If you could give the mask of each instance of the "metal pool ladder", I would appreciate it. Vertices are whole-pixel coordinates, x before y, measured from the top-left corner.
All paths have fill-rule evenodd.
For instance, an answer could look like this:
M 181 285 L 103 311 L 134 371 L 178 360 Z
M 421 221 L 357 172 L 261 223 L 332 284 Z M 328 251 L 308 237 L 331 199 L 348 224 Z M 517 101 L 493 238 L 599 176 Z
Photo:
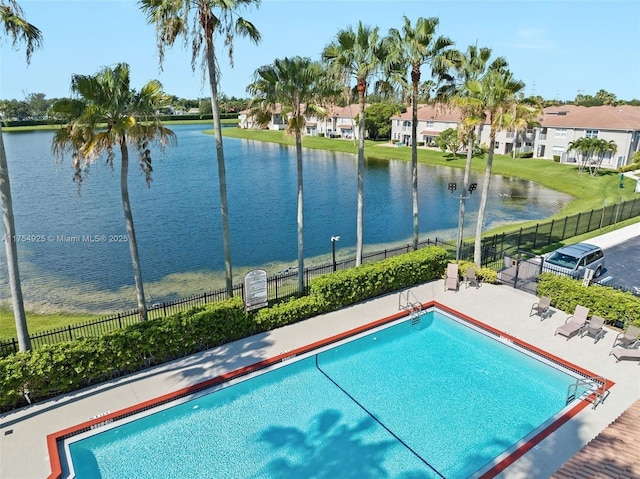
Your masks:
M 578 394 L 578 390 L 583 389 L 582 394 L 587 393 L 584 399 L 593 403 L 593 410 L 602 402 L 608 394 L 607 383 L 607 379 L 601 376 L 590 377 L 578 378 L 575 383 L 569 385 L 567 393 L 567 397 L 566 404 L 568 404 L 576 398 Z
M 408 311 L 412 326 L 420 323 L 420 317 L 422 310 L 422 303 L 420 303 L 410 290 L 407 290 L 406 293 L 400 293 L 399 300 L 399 305 L 398 309 L 401 310 Z

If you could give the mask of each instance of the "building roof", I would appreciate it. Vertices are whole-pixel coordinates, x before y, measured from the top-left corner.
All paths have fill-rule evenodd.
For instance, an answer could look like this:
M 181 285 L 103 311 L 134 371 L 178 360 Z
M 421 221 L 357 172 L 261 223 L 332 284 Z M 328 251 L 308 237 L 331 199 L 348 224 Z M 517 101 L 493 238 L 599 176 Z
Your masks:
M 544 108 L 542 117 L 540 121 L 542 127 L 576 128 L 631 131 L 640 130 L 640 107 L 628 105 L 614 106 L 602 106 L 590 107 L 571 105 L 564 105 Z
M 460 110 L 454 107 L 442 104 L 432 105 L 418 105 L 418 121 L 428 121 L 430 120 L 442 122 L 460 122 L 462 115 Z M 412 112 L 410 108 L 407 111 L 399 115 L 392 116 L 391 119 L 412 120 Z
M 337 106 L 330 106 L 328 109 L 328 117 L 349 118 L 355 118 L 359 113 L 359 104 L 352 104 L 343 107 Z M 365 104 L 365 108 L 369 106 L 369 104 Z
M 640 478 L 640 400 L 637 400 L 629 409 L 624 412 L 609 426 L 570 459 L 552 475 L 550 479 L 597 478 Z

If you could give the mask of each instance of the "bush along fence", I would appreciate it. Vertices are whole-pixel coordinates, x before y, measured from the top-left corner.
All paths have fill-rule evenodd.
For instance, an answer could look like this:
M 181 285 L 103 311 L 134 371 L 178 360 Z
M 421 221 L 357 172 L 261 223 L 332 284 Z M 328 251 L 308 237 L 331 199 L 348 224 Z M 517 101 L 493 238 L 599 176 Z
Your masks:
M 111 331 L 132 325 L 140 321 L 138 309 L 134 309 L 106 317 L 31 334 L 29 335 L 33 350 L 44 346 L 44 345 L 90 337 L 99 337 Z M 191 308 L 202 306 L 209 303 L 224 301 L 229 299 L 225 288 L 214 291 L 188 297 L 179 300 L 154 304 L 148 308 L 148 318 L 153 319 L 166 317 Z M 272 305 L 297 296 L 297 269 L 293 269 L 274 275 L 267 278 L 267 285 L 269 304 Z M 363 263 L 368 264 L 407 253 L 412 251 L 412 246 L 408 244 L 397 247 L 363 255 Z M 305 287 L 307 291 L 311 280 L 317 277 L 333 272 L 334 267 L 332 263 L 305 268 Z M 0 358 L 19 351 L 18 341 L 13 338 L 0 341 Z M 437 239 L 433 240 L 428 239 L 419 244 L 419 249 L 438 245 L 455 255 L 455 244 L 447 243 Z M 355 258 L 336 261 L 335 269 L 340 271 L 355 267 Z M 234 297 L 244 298 L 244 284 L 240 283 L 234 286 Z
M 636 216 L 640 216 L 640 200 L 634 200 L 611 205 L 600 209 L 538 224 L 534 226 L 483 238 L 482 243 L 482 266 L 497 272 L 503 268 L 503 257 L 508 256 L 515 257 L 521 249 L 529 251 L 555 244 L 568 238 L 596 230 Z M 36 349 L 48 344 L 88 337 L 97 337 L 114 330 L 139 322 L 138 310 L 131 310 L 107 317 L 32 334 L 30 336 L 32 348 Z M 228 299 L 225 288 L 216 291 L 192 296 L 175 301 L 154 304 L 148 310 L 148 317 L 152 319 L 169 316 L 193 307 Z M 267 278 L 269 304 L 272 305 L 297 296 L 297 269 L 290 270 Z M 367 264 L 379 261 L 412 251 L 411 244 L 396 247 L 363 255 L 363 263 Z M 332 263 L 305 268 L 305 287 L 307 291 L 312 279 L 332 272 L 335 267 Z M 449 243 L 437 238 L 433 240 L 428 239 L 419 243 L 419 248 L 439 246 L 446 250 L 450 258 L 454 258 L 456 253 L 455 241 Z M 17 352 L 19 343 L 13 338 L 8 340 L 0 341 L 0 357 Z M 460 259 L 473 261 L 473 243 L 462 243 Z M 355 258 L 336 261 L 335 269 L 340 271 L 355 267 Z M 244 284 L 234 285 L 234 296 L 244 297 Z
M 339 271 L 312 279 L 306 296 L 296 298 L 245 314 L 241 298 L 237 297 L 224 301 L 203 305 L 162 318 L 151 319 L 109 332 L 99 337 L 89 337 L 46 345 L 30 351 L 16 353 L 0 359 L 0 412 L 50 398 L 220 345 L 305 319 L 388 293 L 440 278 L 449 260 L 449 254 L 444 248 L 431 247 L 381 261 Z

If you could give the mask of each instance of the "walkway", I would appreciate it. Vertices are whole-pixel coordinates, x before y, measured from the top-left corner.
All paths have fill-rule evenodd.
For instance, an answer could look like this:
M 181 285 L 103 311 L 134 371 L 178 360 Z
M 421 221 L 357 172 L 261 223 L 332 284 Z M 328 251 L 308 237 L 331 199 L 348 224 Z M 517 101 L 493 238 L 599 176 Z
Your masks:
M 399 297 L 396 293 L 335 312 L 242 340 L 126 377 L 15 411 L 0 415 L 0 476 L 4 479 L 46 478 L 50 471 L 46 439 L 48 434 L 76 425 L 98 415 L 119 410 L 276 355 L 314 342 L 397 312 Z M 595 409 L 587 408 L 557 430 L 499 475 L 500 479 L 542 479 L 550 476 L 640 398 L 640 365 L 634 361 L 616 362 L 614 357 L 609 355 L 617 331 L 607 329 L 605 337 L 596 343 L 589 337 L 575 337 L 567 342 L 563 336 L 554 336 L 555 329 L 565 321 L 567 314 L 558 310 L 544 321 L 529 315 L 534 296 L 507 286 L 482 284 L 479 288 L 461 286 L 460 291 L 444 291 L 442 279 L 410 289 L 412 294 L 422 303 L 434 300 L 615 382 L 608 398 Z M 637 233 L 636 225 L 609 234 L 604 240 L 609 244 L 624 241 Z
M 397 312 L 399 294 L 394 294 L 256 336 L 158 367 L 151 370 L 3 415 L 0 427 L 1 449 L 0 478 L 9 479 L 43 478 L 50 472 L 45 439 L 47 434 L 72 426 L 104 412 L 118 410 L 272 356 Z M 587 369 L 611 379 L 616 383 L 606 401 L 595 410 L 587 408 L 507 469 L 500 477 L 511 479 L 547 478 L 640 397 L 640 370 L 637 362 L 628 361 L 617 363 L 609 354 L 616 332 L 611 330 L 596 345 L 590 337 L 575 337 L 568 341 L 563 337 L 553 335 L 557 326 L 564 323 L 567 314 L 558 311 L 545 321 L 529 316 L 531 305 L 536 298 L 526 293 L 504 286 L 486 285 L 445 292 L 440 280 L 411 289 L 412 294 L 421 301 L 435 300 Z

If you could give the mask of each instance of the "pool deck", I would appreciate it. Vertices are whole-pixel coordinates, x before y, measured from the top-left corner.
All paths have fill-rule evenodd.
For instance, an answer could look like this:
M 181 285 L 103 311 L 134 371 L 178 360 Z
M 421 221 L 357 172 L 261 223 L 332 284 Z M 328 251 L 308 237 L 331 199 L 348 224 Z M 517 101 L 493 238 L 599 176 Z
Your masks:
M 51 473 L 46 440 L 47 435 L 75 425 L 102 414 L 117 411 L 254 363 L 309 344 L 398 312 L 400 294 L 395 293 L 338 311 L 235 342 L 135 374 L 48 401 L 0 415 L 0 476 L 4 479 L 46 478 Z M 542 321 L 536 316 L 529 316 L 531 305 L 538 299 L 528 293 L 502 285 L 481 284 L 478 288 L 461 285 L 458 291 L 444 291 L 442 279 L 409 289 L 411 298 L 423 303 L 435 301 L 570 362 L 615 382 L 608 397 L 596 409 L 586 408 L 547 437 L 498 476 L 505 479 L 540 479 L 549 477 L 640 398 L 640 363 L 636 361 L 616 361 L 610 353 L 617 331 L 606 328 L 606 335 L 595 344 L 593 338 L 575 336 L 569 340 L 554 334 L 556 328 L 564 323 L 569 313 L 554 310 L 550 317 Z M 636 235 L 640 225 L 635 225 L 627 233 Z M 622 233 L 616 233 L 619 242 Z

